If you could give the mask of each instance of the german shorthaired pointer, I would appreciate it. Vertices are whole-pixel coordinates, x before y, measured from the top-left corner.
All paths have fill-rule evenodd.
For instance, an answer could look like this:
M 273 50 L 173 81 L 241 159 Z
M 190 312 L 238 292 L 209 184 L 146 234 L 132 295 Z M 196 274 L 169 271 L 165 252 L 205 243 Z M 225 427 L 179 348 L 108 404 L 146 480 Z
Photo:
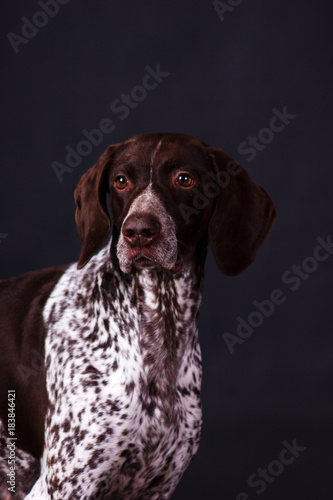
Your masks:
M 201 359 L 197 327 L 206 252 L 209 241 L 218 268 L 227 275 L 235 275 L 250 265 L 270 231 L 276 216 L 273 202 L 264 190 L 252 181 L 246 172 L 222 151 L 185 134 L 141 134 L 123 143 L 108 147 L 97 163 L 81 179 L 75 193 L 77 227 L 83 245 L 78 263 L 29 273 L 0 283 L 2 341 L 0 359 L 1 423 L 0 498 L 45 500 L 86 499 L 169 499 L 199 445 L 202 418 L 200 401 Z M 15 440 L 7 434 L 8 390 L 15 391 Z M 111 228 L 106 198 L 109 193 L 112 228 L 111 244 L 100 250 Z

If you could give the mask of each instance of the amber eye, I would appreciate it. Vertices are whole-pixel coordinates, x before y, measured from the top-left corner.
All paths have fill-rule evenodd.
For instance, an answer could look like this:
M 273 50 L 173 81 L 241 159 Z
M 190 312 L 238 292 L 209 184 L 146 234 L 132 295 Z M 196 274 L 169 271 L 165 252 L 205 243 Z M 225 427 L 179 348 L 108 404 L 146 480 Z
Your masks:
M 193 179 L 189 174 L 185 173 L 181 173 L 177 176 L 176 181 L 176 183 L 181 186 L 184 187 L 189 187 L 193 185 L 194 181 Z
M 114 182 L 115 186 L 118 190 L 122 190 L 126 188 L 128 184 L 128 182 L 127 178 L 123 175 L 118 175 L 115 180 Z

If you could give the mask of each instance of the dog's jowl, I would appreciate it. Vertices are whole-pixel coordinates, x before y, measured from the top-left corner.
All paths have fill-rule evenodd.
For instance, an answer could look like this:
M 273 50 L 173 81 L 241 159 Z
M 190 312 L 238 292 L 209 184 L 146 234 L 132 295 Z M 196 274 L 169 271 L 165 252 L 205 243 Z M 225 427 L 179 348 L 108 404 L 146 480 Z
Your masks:
M 202 418 L 200 401 L 201 359 L 197 327 L 206 252 L 209 243 L 218 267 L 225 275 L 236 275 L 250 265 L 270 232 L 275 219 L 275 208 L 269 195 L 251 179 L 244 169 L 231 160 L 222 150 L 206 145 L 196 138 L 182 134 L 142 134 L 108 148 L 96 164 L 81 178 L 75 193 L 77 227 L 83 246 L 77 263 L 33 272 L 0 283 L 0 318 L 1 336 L 0 371 L 1 397 L 0 402 L 1 420 L 0 498 L 26 498 L 30 500 L 103 499 L 169 499 L 199 445 Z M 8 391 L 15 395 L 15 475 L 10 468 L 8 422 Z M 10 474 L 16 489 L 9 491 L 7 481 Z M 112 240 L 102 248 L 110 232 Z M 109 193 L 110 207 L 105 205 Z

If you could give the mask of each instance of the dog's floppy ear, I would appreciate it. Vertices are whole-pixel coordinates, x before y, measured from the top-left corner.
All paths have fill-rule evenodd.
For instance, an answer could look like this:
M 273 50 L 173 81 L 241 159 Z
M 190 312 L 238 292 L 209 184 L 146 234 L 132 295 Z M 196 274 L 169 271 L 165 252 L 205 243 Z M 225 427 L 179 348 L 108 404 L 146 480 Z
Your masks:
M 87 171 L 81 178 L 75 192 L 76 213 L 75 218 L 82 245 L 81 252 L 78 263 L 78 269 L 82 268 L 99 249 L 102 245 L 109 233 L 111 225 L 106 203 L 106 194 L 108 190 L 108 178 L 109 166 L 111 162 L 118 145 L 109 146 L 94 166 Z
M 232 276 L 238 274 L 251 264 L 255 258 L 258 251 L 268 236 L 274 224 L 276 217 L 276 210 L 272 200 L 265 190 L 256 184 L 242 167 L 228 157 L 226 153 L 220 149 L 209 147 L 208 154 L 219 186 L 219 190 L 213 214 L 209 223 L 208 232 L 210 245 L 217 265 L 224 274 Z

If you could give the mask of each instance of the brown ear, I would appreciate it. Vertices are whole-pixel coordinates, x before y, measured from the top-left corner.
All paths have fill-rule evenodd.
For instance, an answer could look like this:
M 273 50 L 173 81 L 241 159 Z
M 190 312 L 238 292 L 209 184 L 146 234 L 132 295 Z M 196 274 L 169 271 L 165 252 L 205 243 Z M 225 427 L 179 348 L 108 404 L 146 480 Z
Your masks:
M 75 218 L 79 234 L 82 244 L 81 252 L 78 263 L 78 269 L 82 268 L 100 248 L 108 235 L 110 230 L 110 220 L 106 204 L 106 195 L 108 188 L 108 169 L 117 146 L 109 146 L 95 165 L 86 172 L 81 178 L 75 192 L 76 211 Z
M 272 200 L 265 190 L 256 184 L 242 167 L 232 160 L 228 156 L 222 149 L 209 148 L 208 153 L 216 175 L 216 179 L 219 185 L 219 192 L 214 211 L 209 224 L 208 230 L 209 240 L 216 263 L 219 268 L 224 274 L 232 276 L 238 274 L 251 264 L 255 258 L 258 251 L 268 236 L 274 224 L 276 217 L 276 210 Z

